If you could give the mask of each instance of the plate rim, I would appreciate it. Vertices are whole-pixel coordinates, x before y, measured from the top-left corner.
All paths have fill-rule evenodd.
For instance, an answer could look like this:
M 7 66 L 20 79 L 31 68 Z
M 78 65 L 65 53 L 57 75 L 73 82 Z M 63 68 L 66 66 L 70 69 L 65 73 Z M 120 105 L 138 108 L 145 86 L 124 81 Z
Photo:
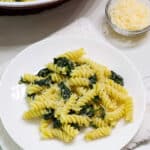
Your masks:
M 122 145 L 120 145 L 120 148 L 122 148 L 126 146 L 136 135 L 136 134 L 139 130 L 141 125 L 144 118 L 144 114 L 146 109 L 146 92 L 142 78 L 141 74 L 140 73 L 134 64 L 129 58 L 129 57 L 122 52 L 120 50 L 106 42 L 102 40 L 101 42 L 100 40 L 101 40 L 84 37 L 81 38 L 80 36 L 64 36 L 56 35 L 56 36 L 48 38 L 42 40 L 32 44 L 27 47 L 20 52 L 13 58 L 12 59 L 2 74 L 1 78 L 0 79 L 0 89 L 2 88 L 3 80 L 3 79 L 5 75 L 8 71 L 8 69 L 13 63 L 16 59 L 28 51 L 28 49 L 30 49 L 35 46 L 39 46 L 37 45 L 46 41 L 57 40 L 66 39 L 64 40 L 71 39 L 75 39 L 80 40 L 78 39 L 85 40 L 89 40 L 98 43 L 102 43 L 102 41 L 104 42 L 104 45 L 106 45 L 106 47 L 110 47 L 112 52 L 113 50 L 116 54 L 117 53 L 127 61 L 132 67 L 137 74 L 138 80 L 139 78 L 139 83 L 141 84 L 141 88 L 143 92 L 143 98 L 145 98 L 141 101 L 143 101 L 143 111 L 140 119 L 138 120 L 139 122 L 138 126 L 134 134 L 135 135 L 130 136 L 130 138 L 124 142 L 123 140 Z M 21 148 L 23 148 L 18 142 L 16 139 L 14 139 L 12 135 L 10 135 L 6 126 L 6 125 L 4 126 L 5 119 L 2 117 L 2 113 L 0 110 L 0 119 L 5 130 L 7 132 L 9 136 L 15 144 L 16 144 Z

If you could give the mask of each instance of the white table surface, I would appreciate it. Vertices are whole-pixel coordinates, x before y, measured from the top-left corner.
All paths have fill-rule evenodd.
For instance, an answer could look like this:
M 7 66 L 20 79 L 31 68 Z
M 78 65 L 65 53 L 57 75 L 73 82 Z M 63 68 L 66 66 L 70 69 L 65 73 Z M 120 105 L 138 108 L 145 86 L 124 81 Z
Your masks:
M 150 87 L 150 67 L 149 69 L 150 61 L 149 57 L 150 55 L 150 33 L 139 37 L 133 38 L 126 38 L 118 35 L 111 30 L 106 23 L 106 20 L 104 16 L 104 8 L 107 0 L 71 0 L 71 1 L 63 5 L 58 8 L 52 10 L 48 10 L 41 13 L 35 15 L 21 16 L 1 16 L 0 19 L 0 66 L 8 63 L 14 56 L 20 52 L 26 47 L 33 43 L 43 39 L 44 38 L 51 36 L 51 34 L 66 26 L 78 18 L 84 16 L 90 19 L 96 28 L 99 34 L 103 40 L 105 40 L 114 46 L 118 48 L 130 57 L 130 58 L 135 64 L 138 69 L 141 73 L 146 86 L 148 90 Z M 150 144 L 137 149 L 147 150 L 150 149 Z M 0 133 L 3 133 L 2 129 L 0 129 Z M 5 143 L 11 145 L 11 141 L 9 143 Z

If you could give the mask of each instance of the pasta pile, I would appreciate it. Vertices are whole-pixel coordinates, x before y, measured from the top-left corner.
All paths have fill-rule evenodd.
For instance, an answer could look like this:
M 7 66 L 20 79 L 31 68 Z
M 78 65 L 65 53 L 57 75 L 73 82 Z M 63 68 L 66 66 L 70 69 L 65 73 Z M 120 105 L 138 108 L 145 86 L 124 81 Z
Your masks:
M 36 75 L 30 74 L 24 74 L 21 78 L 20 83 L 23 83 L 27 85 L 26 92 L 26 99 L 29 106 L 29 110 L 23 113 L 23 119 L 28 120 L 36 119 L 40 118 L 40 132 L 43 138 L 47 139 L 51 139 L 56 138 L 65 142 L 70 142 L 78 135 L 80 130 L 84 128 L 90 127 L 92 129 L 85 134 L 85 139 L 89 141 L 110 135 L 112 129 L 117 123 L 120 119 L 124 118 L 126 122 L 131 122 L 133 118 L 133 103 L 132 99 L 128 94 L 127 90 L 123 86 L 124 82 L 122 77 L 104 66 L 96 63 L 89 59 L 82 56 L 85 54 L 84 49 L 80 48 L 82 49 L 67 52 L 61 55 L 56 58 L 54 58 L 53 63 L 48 63 L 45 68 L 40 70 Z

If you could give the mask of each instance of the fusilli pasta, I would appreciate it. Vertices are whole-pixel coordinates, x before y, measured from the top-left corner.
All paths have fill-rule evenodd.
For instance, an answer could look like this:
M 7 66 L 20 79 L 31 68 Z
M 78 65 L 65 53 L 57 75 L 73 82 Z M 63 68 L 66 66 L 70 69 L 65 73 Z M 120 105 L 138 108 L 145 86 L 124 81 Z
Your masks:
M 99 138 L 110 135 L 111 129 L 110 127 L 102 127 L 98 128 L 94 130 L 87 133 L 86 132 L 85 139 L 89 141 L 90 140 L 98 139 Z
M 27 85 L 26 92 L 26 97 L 29 108 L 29 110 L 23 113 L 23 119 L 28 120 L 37 119 L 41 119 L 40 124 L 39 130 L 43 139 L 58 139 L 63 141 L 67 143 L 70 142 L 78 135 L 81 128 L 90 127 L 94 129 L 85 134 L 85 139 L 89 141 L 110 135 L 111 129 L 115 127 L 119 120 L 123 119 L 127 122 L 131 122 L 133 119 L 133 102 L 131 96 L 129 96 L 127 90 L 123 87 L 124 83 L 123 78 L 115 72 L 110 70 L 106 67 L 95 62 L 87 58 L 83 58 L 84 52 L 82 48 L 75 51 L 70 51 L 63 54 L 55 58 L 54 58 L 53 62 L 49 62 L 46 66 L 47 67 L 42 69 L 36 74 L 24 74 L 21 78 L 20 83 L 24 83 Z

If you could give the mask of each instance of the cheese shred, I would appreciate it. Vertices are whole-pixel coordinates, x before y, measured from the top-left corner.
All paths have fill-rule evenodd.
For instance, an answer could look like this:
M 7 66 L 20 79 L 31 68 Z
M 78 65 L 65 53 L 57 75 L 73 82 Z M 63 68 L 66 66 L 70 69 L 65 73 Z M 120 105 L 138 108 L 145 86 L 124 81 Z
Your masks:
M 118 27 L 122 29 L 124 29 L 130 31 L 134 31 L 143 29 L 148 26 L 150 25 L 150 7 L 149 7 L 144 3 L 138 0 L 117 0 L 117 2 L 116 2 L 110 7 L 109 12 L 111 19 L 112 23 L 116 25 Z

